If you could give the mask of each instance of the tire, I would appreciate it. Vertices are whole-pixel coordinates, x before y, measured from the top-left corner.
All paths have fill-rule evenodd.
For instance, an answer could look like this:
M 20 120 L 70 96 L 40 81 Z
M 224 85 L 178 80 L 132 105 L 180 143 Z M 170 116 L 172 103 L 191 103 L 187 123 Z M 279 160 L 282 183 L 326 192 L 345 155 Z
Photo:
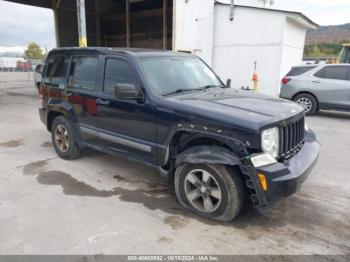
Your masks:
M 307 115 L 313 115 L 316 111 L 318 107 L 318 104 L 316 99 L 313 95 L 305 93 L 301 93 L 303 94 L 300 94 L 295 97 L 294 97 L 293 101 L 304 107 L 305 113 Z
M 175 172 L 175 189 L 178 200 L 183 207 L 192 212 L 205 218 L 218 221 L 228 222 L 233 220 L 241 211 L 245 198 L 245 193 L 241 177 L 233 168 L 222 165 L 210 164 L 189 164 L 185 163 L 177 168 Z M 208 174 L 211 176 L 204 187 L 191 183 L 197 180 L 193 177 L 196 177 L 203 185 L 204 177 L 208 178 Z
M 51 133 L 52 143 L 57 154 L 62 158 L 68 160 L 72 160 L 78 158 L 80 154 L 80 150 L 76 142 L 74 137 L 74 133 L 72 128 L 68 121 L 63 116 L 59 116 L 54 119 L 52 126 Z

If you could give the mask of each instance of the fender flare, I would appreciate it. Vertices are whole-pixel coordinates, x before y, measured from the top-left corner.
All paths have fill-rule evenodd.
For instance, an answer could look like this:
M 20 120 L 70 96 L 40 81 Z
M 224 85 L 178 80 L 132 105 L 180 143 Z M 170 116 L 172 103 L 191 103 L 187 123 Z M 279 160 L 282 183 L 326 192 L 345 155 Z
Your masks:
M 67 117 L 72 117 L 70 116 L 74 115 L 74 111 L 72 105 L 67 102 L 68 101 L 63 101 L 59 99 L 54 98 L 50 98 L 47 104 L 47 114 L 48 116 L 50 112 L 56 112 L 61 113 Z
M 49 114 L 54 112 L 62 114 L 70 123 L 72 127 L 76 141 L 78 144 L 80 148 L 84 148 L 85 144 L 82 139 L 80 134 L 79 127 L 77 124 L 77 119 L 73 108 L 71 104 L 70 104 L 66 101 L 58 100 L 60 99 L 51 98 L 48 102 L 47 107 L 46 124 L 48 129 Z
M 224 147 L 216 146 L 200 145 L 202 146 L 195 146 L 188 149 L 184 151 L 177 156 L 176 155 L 175 167 L 177 167 L 184 163 L 197 164 L 201 163 L 229 165 L 233 166 L 242 164 L 239 158 L 233 153 L 228 149 Z

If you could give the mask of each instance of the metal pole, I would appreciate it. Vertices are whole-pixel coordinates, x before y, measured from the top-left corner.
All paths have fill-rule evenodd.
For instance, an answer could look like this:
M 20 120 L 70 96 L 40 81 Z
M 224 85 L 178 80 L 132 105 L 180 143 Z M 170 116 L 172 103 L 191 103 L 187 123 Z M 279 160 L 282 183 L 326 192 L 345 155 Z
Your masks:
M 77 0 L 77 19 L 78 25 L 79 43 L 79 47 L 87 47 L 87 43 L 86 24 L 85 5 L 85 0 Z
M 230 3 L 230 21 L 233 21 L 234 17 L 234 0 L 231 0 Z

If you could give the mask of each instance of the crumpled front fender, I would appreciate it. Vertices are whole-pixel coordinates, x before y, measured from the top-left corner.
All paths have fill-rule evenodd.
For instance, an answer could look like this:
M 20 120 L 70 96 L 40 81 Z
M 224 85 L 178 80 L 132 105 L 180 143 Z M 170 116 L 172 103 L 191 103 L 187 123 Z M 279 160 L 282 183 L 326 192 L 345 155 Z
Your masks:
M 177 167 L 184 163 L 198 164 L 201 163 L 215 164 L 232 165 L 240 165 L 241 163 L 240 159 L 236 156 L 229 150 L 223 147 L 215 146 L 202 145 L 198 146 L 192 147 L 179 154 L 176 158 L 175 166 Z

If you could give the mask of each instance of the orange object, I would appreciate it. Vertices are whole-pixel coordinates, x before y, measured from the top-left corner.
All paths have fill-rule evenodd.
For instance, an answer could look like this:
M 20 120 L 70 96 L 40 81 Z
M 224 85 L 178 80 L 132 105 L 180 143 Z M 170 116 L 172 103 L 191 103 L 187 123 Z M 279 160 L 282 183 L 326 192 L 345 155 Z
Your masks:
M 256 71 L 253 73 L 252 81 L 258 81 L 258 75 Z
M 254 92 L 258 92 L 258 83 L 259 79 L 257 69 L 257 61 L 255 61 L 254 64 L 254 72 L 252 77 L 253 85 Z
M 258 175 L 262 188 L 264 191 L 267 191 L 268 188 L 266 178 L 264 174 L 259 173 L 256 175 Z

